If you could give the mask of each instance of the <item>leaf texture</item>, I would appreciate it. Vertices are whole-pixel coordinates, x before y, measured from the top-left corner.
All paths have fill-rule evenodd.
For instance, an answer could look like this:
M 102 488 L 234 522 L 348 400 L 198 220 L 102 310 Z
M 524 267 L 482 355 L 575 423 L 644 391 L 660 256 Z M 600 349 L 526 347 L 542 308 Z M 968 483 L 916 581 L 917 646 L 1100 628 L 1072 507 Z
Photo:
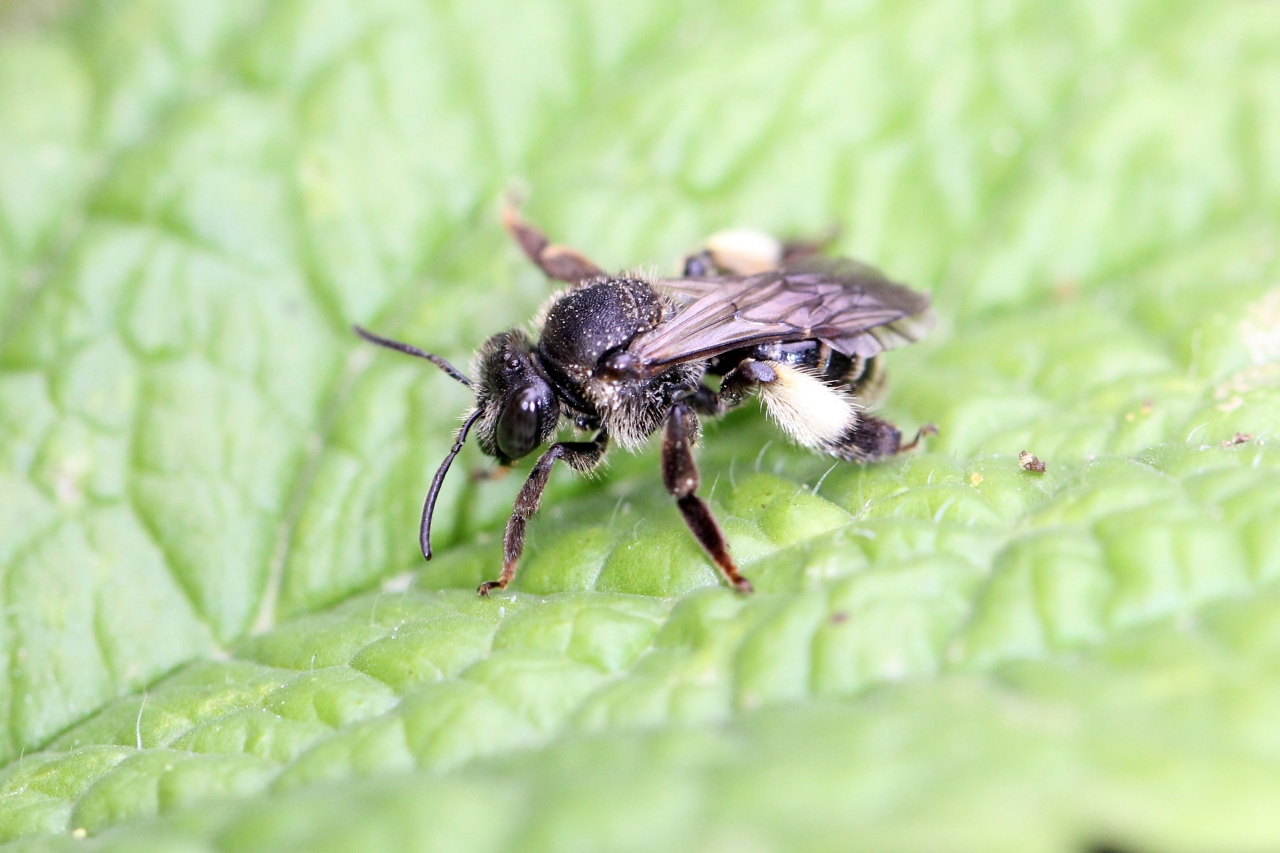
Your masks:
M 1280 767 L 1279 619 L 1280 225 L 1280 11 L 1271 4 L 817 3 L 359 2 L 130 0 L 0 6 L 0 781 L 0 838 L 12 851 L 79 850 L 1270 850 L 1280 844 L 1272 813 Z M 439 502 L 437 559 L 421 565 L 414 534 L 424 488 L 469 399 L 439 372 L 366 346 L 347 330 L 353 321 L 464 363 L 485 336 L 528 320 L 550 289 L 503 238 L 494 208 L 513 181 L 529 188 L 529 218 L 610 268 L 666 271 L 708 232 L 741 224 L 799 237 L 842 225 L 838 247 L 931 294 L 940 323 L 927 340 L 886 356 L 891 382 L 884 414 L 907 428 L 938 424 L 925 452 L 860 469 L 785 446 L 753 406 L 705 430 L 702 485 L 757 593 L 746 599 L 723 589 L 662 490 L 655 453 L 615 454 L 599 479 L 554 475 L 514 586 L 489 601 L 472 592 L 499 567 L 501 530 L 521 478 L 479 483 L 460 474 L 484 459 L 470 448 Z M 1022 449 L 1047 462 L 1043 475 L 1019 468 Z

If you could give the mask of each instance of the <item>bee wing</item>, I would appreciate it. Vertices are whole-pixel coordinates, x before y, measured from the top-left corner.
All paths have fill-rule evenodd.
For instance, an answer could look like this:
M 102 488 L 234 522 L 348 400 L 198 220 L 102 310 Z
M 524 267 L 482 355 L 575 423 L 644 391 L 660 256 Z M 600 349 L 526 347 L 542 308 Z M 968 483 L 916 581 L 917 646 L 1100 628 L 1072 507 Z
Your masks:
M 853 261 L 811 257 L 780 270 L 744 277 L 666 280 L 657 283 L 687 304 L 672 319 L 635 338 L 627 350 L 652 374 L 673 364 L 706 358 L 736 349 L 765 343 L 818 339 L 844 355 L 868 357 L 919 339 L 933 325 L 928 297 L 888 280 L 875 269 Z

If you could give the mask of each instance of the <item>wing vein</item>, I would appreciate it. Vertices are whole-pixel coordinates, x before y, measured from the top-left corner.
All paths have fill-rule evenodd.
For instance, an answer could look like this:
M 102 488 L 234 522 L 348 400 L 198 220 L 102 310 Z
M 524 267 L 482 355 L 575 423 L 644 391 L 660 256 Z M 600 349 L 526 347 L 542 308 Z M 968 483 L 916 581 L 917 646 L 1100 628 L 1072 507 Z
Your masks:
M 927 332 L 932 320 L 928 297 L 891 281 L 874 268 L 852 261 L 818 258 L 781 270 L 749 276 L 664 280 L 656 283 L 686 305 L 671 319 L 632 341 L 628 351 L 652 374 L 673 365 L 759 344 L 818 339 L 847 355 L 868 357 L 919 339 Z

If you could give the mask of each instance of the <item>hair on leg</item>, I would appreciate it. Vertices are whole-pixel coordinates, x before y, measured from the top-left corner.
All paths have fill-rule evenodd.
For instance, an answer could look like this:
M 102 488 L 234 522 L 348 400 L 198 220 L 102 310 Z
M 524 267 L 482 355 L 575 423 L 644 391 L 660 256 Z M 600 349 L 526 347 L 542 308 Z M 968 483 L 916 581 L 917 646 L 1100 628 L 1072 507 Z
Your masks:
M 903 444 L 900 430 L 889 422 L 863 414 L 856 427 L 843 435 L 840 440 L 829 448 L 828 452 L 849 461 L 870 462 L 914 450 L 924 436 L 936 434 L 937 428 L 931 424 L 922 426 L 910 443 Z

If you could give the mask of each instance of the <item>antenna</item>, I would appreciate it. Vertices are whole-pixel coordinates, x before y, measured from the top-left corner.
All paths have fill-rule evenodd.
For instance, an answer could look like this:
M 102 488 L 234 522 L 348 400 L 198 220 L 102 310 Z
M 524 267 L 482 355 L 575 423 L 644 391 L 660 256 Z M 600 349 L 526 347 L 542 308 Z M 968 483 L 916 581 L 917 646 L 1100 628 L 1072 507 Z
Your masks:
M 483 408 L 477 408 L 464 422 L 457 435 L 455 443 L 441 464 L 433 478 L 424 505 L 420 528 L 420 544 L 424 558 L 430 560 L 432 556 L 430 541 L 430 527 L 436 501 L 444 479 L 454 459 L 462 449 L 465 440 L 470 429 L 483 412 Z
M 430 361 L 441 369 L 452 378 L 471 388 L 471 381 L 444 358 L 427 352 L 408 344 L 379 336 L 357 325 L 353 325 L 352 329 L 362 338 L 371 343 L 393 350 Z

